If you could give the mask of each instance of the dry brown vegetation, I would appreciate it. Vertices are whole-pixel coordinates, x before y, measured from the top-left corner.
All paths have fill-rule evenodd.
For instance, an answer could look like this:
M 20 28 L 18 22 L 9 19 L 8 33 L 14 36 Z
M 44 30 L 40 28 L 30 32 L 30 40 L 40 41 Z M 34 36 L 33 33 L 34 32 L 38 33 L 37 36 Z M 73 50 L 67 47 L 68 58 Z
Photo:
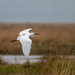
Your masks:
M 13 24 L 7 23 L 9 24 L 2 24 L 4 23 L 0 24 L 0 54 L 23 54 L 21 48 L 21 46 L 19 42 L 14 43 L 10 43 L 10 41 L 17 38 L 19 32 L 25 29 L 29 28 L 33 28 L 34 29 L 31 31 L 36 32 L 40 33 L 40 35 L 35 37 L 35 38 L 32 39 L 33 41 L 32 47 L 31 54 L 75 54 L 75 24 L 29 24 L 31 23 L 25 24 Z
M 62 59 L 57 57 L 58 54 L 62 54 L 66 55 L 73 54 L 74 56 L 75 52 L 75 24 L 31 24 L 27 23 L 29 24 L 0 24 L 0 54 L 23 54 L 22 51 L 21 46 L 19 42 L 11 43 L 9 42 L 12 40 L 17 38 L 19 32 L 22 30 L 29 28 L 33 28 L 33 32 L 37 32 L 41 34 L 40 35 L 32 39 L 33 41 L 32 47 L 31 54 L 46 54 L 48 55 L 47 60 L 44 64 L 44 62 L 38 63 L 29 64 L 31 63 L 22 64 L 22 65 L 17 64 L 11 65 L 13 64 L 8 64 L 4 62 L 1 59 L 0 62 L 0 75 L 75 75 L 75 60 L 73 59 L 68 59 L 62 58 Z

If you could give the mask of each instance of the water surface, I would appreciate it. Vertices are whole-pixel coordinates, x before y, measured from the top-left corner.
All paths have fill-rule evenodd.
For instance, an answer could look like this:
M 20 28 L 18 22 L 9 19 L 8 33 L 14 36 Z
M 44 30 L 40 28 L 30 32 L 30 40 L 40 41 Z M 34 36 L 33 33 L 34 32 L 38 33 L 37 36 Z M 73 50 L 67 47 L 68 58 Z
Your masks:
M 48 57 L 43 55 L 30 55 L 30 56 L 24 56 L 24 55 L 0 55 L 0 57 L 3 61 L 9 63 L 9 64 L 23 64 L 27 62 L 30 62 L 30 63 L 40 63 L 42 61 L 46 62 L 46 58 L 43 57 Z M 58 58 L 62 59 L 62 58 L 71 59 L 75 60 L 75 56 L 74 55 L 67 55 L 67 56 L 64 56 L 64 55 L 58 55 Z M 43 59 L 44 58 L 44 59 Z

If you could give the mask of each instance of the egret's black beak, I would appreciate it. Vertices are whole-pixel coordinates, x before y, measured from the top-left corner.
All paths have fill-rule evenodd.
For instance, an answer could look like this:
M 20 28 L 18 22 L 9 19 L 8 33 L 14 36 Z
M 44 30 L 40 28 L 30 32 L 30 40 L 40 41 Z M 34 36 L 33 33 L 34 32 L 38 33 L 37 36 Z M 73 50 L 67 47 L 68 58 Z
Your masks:
M 35 35 L 41 35 L 39 33 L 35 33 Z

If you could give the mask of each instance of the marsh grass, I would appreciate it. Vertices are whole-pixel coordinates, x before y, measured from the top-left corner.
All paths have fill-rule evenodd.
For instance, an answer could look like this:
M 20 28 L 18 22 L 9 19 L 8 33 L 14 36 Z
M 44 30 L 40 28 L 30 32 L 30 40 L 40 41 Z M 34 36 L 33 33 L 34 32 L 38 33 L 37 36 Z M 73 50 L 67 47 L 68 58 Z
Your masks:
M 75 60 L 67 59 L 63 58 L 61 59 L 56 57 L 58 56 L 49 56 L 48 55 L 47 60 L 46 62 L 36 63 L 34 63 L 30 64 L 32 63 L 26 63 L 21 65 L 19 64 L 14 64 L 16 65 L 10 64 L 1 64 L 0 67 L 0 74 L 3 75 L 75 75 Z
M 16 39 L 18 35 L 19 32 L 25 29 L 29 28 L 33 28 L 33 32 L 37 32 L 41 34 L 40 35 L 35 37 L 35 38 L 32 39 L 33 41 L 32 47 L 31 54 L 46 54 L 44 55 L 49 54 L 65 54 L 65 55 L 67 54 L 72 55 L 70 54 L 75 54 L 75 24 L 0 24 L 0 54 L 23 54 L 21 48 L 21 46 L 19 42 L 14 43 L 10 43 L 10 41 Z
M 48 55 L 47 60 L 46 62 L 36 63 L 26 63 L 21 65 L 19 64 L 10 64 L 4 63 L 1 59 L 0 62 L 0 75 L 75 75 L 75 59 L 59 58 L 58 59 L 57 55 L 75 55 L 75 24 L 31 24 L 27 23 L 29 24 L 0 24 L 0 54 L 23 54 L 21 48 L 21 46 L 19 42 L 14 43 L 10 43 L 10 41 L 17 38 L 19 32 L 22 30 L 29 28 L 33 28 L 33 32 L 37 32 L 40 33 L 40 36 L 38 36 L 32 39 L 33 41 L 32 47 L 31 54 L 39 54 Z

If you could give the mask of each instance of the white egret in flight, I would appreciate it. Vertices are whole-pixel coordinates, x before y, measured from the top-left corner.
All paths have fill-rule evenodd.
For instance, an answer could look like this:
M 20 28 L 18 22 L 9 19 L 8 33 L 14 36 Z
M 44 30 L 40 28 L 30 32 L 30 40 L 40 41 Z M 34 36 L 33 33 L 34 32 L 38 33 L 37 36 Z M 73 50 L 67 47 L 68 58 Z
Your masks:
M 32 41 L 31 38 L 32 38 L 36 35 L 39 35 L 39 33 L 32 33 L 28 32 L 32 30 L 32 28 L 31 28 L 24 30 L 20 32 L 18 38 L 17 36 L 17 40 L 13 40 L 10 42 L 14 42 L 18 40 L 19 40 L 22 46 L 22 49 L 25 56 L 29 56 L 31 48 Z

